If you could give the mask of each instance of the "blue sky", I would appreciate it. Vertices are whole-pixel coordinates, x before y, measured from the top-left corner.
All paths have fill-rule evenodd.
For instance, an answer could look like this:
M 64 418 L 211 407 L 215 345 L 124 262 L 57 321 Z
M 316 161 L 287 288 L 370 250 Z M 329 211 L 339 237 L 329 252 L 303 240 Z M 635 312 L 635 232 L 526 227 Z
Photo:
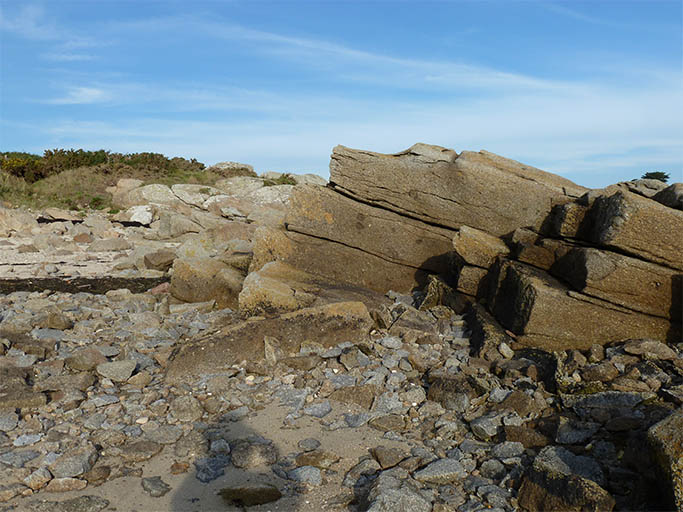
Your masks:
M 683 140 L 682 1 L 443 1 L 439 2 L 339 1 L 72 1 L 0 0 L 0 149 L 42 153 L 45 148 L 68 147 L 128 152 L 151 151 L 197 159 L 207 164 L 230 159 L 253 164 L 257 171 L 315 172 L 328 177 L 329 154 L 336 144 L 384 152 L 397 152 L 419 141 L 462 150 L 484 149 L 563 175 L 585 186 L 596 187 L 636 177 L 649 170 L 667 170 L 675 181 L 683 181 Z

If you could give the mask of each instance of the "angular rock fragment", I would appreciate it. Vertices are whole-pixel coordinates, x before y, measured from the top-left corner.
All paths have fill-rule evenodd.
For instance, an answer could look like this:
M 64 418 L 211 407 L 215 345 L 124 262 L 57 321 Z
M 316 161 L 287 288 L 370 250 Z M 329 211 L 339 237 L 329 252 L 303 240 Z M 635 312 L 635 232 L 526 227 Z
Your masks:
M 611 495 L 595 481 L 603 478 L 598 464 L 593 460 L 586 457 L 576 456 L 564 448 L 556 447 L 546 447 L 537 456 L 530 471 L 524 479 L 519 490 L 518 499 L 521 506 L 530 511 L 562 510 L 569 511 L 600 510 L 610 511 L 614 508 L 615 502 Z
M 670 497 L 669 502 L 679 510 L 683 510 L 683 409 L 679 409 L 649 429 L 648 434 L 648 440 L 653 449 L 660 472 L 664 475 L 667 485 L 663 486 L 666 493 Z
M 498 256 L 507 256 L 510 251 L 506 244 L 500 239 L 483 231 L 463 225 L 455 235 L 453 239 L 453 246 L 457 254 L 469 265 L 486 268 L 491 266 Z
M 643 259 L 683 271 L 683 237 L 673 235 L 683 232 L 683 212 L 673 209 L 631 193 L 618 192 L 610 196 L 602 196 L 596 199 L 590 211 L 592 223 L 590 240 L 602 246 L 613 248 Z
M 187 302 L 203 302 L 211 300 L 215 300 L 219 308 L 229 307 L 235 309 L 238 305 L 237 301 L 244 279 L 244 275 L 233 268 L 214 258 L 189 258 L 185 259 L 175 259 L 173 266 L 173 275 L 171 279 L 170 293 L 177 299 Z
M 637 336 L 664 340 L 669 339 L 673 340 L 680 335 L 673 324 L 664 319 L 635 312 L 607 302 L 571 291 L 558 281 L 528 266 L 514 262 L 501 262 L 494 271 L 492 282 L 497 283 L 489 300 L 495 316 L 502 326 L 519 335 L 516 340 L 524 345 L 563 350 L 570 348 L 587 349 L 594 343 L 604 344 Z M 558 321 L 558 319 L 581 319 L 581 321 Z
M 661 190 L 651 197 L 652 199 L 668 207 L 683 211 L 683 183 L 675 183 Z
M 433 224 L 456 229 L 465 224 L 500 237 L 521 226 L 539 227 L 548 214 L 554 202 L 583 194 L 586 189 L 560 177 L 484 151 L 477 153 L 465 151 L 458 155 L 454 151 L 437 146 L 417 144 L 405 151 L 392 155 L 381 154 L 338 146 L 334 148 L 330 165 L 330 182 L 335 189 L 371 204 Z
M 570 283 L 575 290 L 646 314 L 669 318 L 679 323 L 683 314 L 683 273 L 669 268 L 617 253 L 590 248 L 574 248 L 556 262 L 550 270 L 554 275 Z

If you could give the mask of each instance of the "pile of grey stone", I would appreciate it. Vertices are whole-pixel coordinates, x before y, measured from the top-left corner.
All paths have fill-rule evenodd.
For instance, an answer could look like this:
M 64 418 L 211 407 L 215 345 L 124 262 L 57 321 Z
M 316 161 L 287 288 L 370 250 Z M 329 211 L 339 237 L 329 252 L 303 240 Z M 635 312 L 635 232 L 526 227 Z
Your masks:
M 46 280 L 43 287 L 0 294 L 0 503 L 0 510 L 101 510 L 109 506 L 107 487 L 122 476 L 140 480 L 135 491 L 158 501 L 175 493 L 172 476 L 182 474 L 204 486 L 220 485 L 220 497 L 236 509 L 278 500 L 305 511 L 307 501 L 329 509 L 386 511 L 511 510 L 628 510 L 683 506 L 683 347 L 680 336 L 681 246 L 680 186 L 638 181 L 590 192 L 563 179 L 486 152 L 455 152 L 434 146 L 418 145 L 395 156 L 337 147 L 332 156 L 330 184 L 264 186 L 265 178 L 233 177 L 213 187 L 147 185 L 123 180 L 112 193 L 125 211 L 111 216 L 53 211 L 39 215 L 0 209 L 0 223 L 11 254 L 27 244 L 48 255 L 42 240 L 70 244 L 54 251 L 95 254 L 102 266 L 89 269 L 105 289 L 63 289 Z M 174 461 L 162 474 L 149 474 L 145 468 L 160 457 Z M 56 263 L 50 279 L 67 283 L 75 277 Z M 133 282 L 106 281 L 107 273 L 128 271 Z M 234 476 L 253 475 L 250 484 L 234 484 Z M 109 249 L 82 251 L 83 244 L 104 244 Z M 248 433 L 243 426 L 260 422 L 268 426 Z M 334 440 L 360 440 L 353 450 Z M 163 276 L 164 285 L 138 280 Z M 201 507 L 189 500 L 175 507 Z M 293 447 L 283 432 L 295 433 Z M 124 241 L 130 248 L 110 249 Z

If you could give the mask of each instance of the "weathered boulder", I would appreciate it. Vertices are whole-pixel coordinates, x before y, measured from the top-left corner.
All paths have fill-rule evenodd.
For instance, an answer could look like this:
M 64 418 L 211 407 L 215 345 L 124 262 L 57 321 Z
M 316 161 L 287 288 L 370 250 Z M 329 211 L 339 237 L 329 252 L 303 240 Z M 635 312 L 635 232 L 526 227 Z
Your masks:
M 293 267 L 315 275 L 321 275 L 330 280 L 354 285 L 383 293 L 390 289 L 405 293 L 418 286 L 424 285 L 427 281 L 428 272 L 392 262 L 359 249 L 341 244 L 332 244 L 327 240 L 289 231 L 284 231 L 267 227 L 259 227 L 254 235 L 254 257 L 249 271 L 257 270 L 270 261 L 282 261 Z
M 127 207 L 127 196 L 130 191 L 143 185 L 141 180 L 126 178 L 118 180 L 116 186 L 111 187 L 107 187 L 106 191 L 112 195 L 112 204 L 121 207 Z
M 656 202 L 631 193 L 618 192 L 610 196 L 597 197 L 591 208 L 592 229 L 589 240 L 602 246 L 619 250 L 643 259 L 671 267 L 683 271 L 683 236 L 675 236 L 683 232 L 683 212 L 665 206 Z
M 267 316 L 300 309 L 310 306 L 317 306 L 337 302 L 361 301 L 371 310 L 382 304 L 387 304 L 391 302 L 385 297 L 366 289 L 342 283 L 333 282 L 294 268 L 280 261 L 275 261 L 267 264 L 257 271 L 251 272 L 244 281 L 242 290 L 239 295 L 239 308 L 241 313 L 249 316 L 262 315 Z
M 552 266 L 551 273 L 571 284 L 575 290 L 640 312 L 672 319 L 680 323 L 683 312 L 683 273 L 658 265 L 617 253 L 590 248 L 574 248 Z
M 167 210 L 163 210 L 159 212 L 159 219 L 156 231 L 158 239 L 165 239 L 176 238 L 187 233 L 200 233 L 203 229 L 201 225 L 187 218 L 185 214 Z
M 478 297 L 483 294 L 487 287 L 487 279 L 488 270 L 480 267 L 465 265 L 459 265 L 456 273 L 457 291 L 472 297 Z
M 576 201 L 558 205 L 552 208 L 551 214 L 545 227 L 551 236 L 562 238 L 585 239 L 587 236 L 587 215 L 590 208 L 586 205 Z
M 148 205 L 140 205 L 131 207 L 124 211 L 114 215 L 113 220 L 119 222 L 138 223 L 144 226 L 148 226 L 155 220 L 155 212 L 152 206 Z
M 613 188 L 618 187 L 624 190 L 640 195 L 644 197 L 651 198 L 659 192 L 667 187 L 666 183 L 661 180 L 642 178 L 618 183 L 608 188 Z
M 54 207 L 48 207 L 43 210 L 39 215 L 39 219 L 50 222 L 55 221 L 81 222 L 83 218 L 69 211 Z
M 32 214 L 20 210 L 10 209 L 0 207 L 0 237 L 8 237 L 13 232 L 25 232 L 30 233 L 32 228 L 38 228 L 38 222 Z
M 582 456 L 577 456 L 562 447 L 549 447 L 542 449 L 534 461 L 531 469 L 525 477 L 519 490 L 518 497 L 519 504 L 525 509 L 534 512 L 554 510 L 582 512 L 588 510 L 610 511 L 615 507 L 615 502 L 611 495 L 597 483 L 603 479 L 600 467 L 596 461 Z
M 185 259 L 175 259 L 173 266 L 173 274 L 171 279 L 170 292 L 174 298 L 187 302 L 203 302 L 214 300 L 219 308 L 227 307 L 236 309 L 238 305 L 238 295 L 241 289 L 244 277 L 242 273 L 214 258 L 187 258 Z
M 463 225 L 453 238 L 453 246 L 457 255 L 461 257 L 467 264 L 484 268 L 489 268 L 499 255 L 505 256 L 509 254 L 509 249 L 505 243 L 500 239 L 480 230 Z
M 523 345 L 555 350 L 565 350 L 571 348 L 586 349 L 595 344 L 603 344 L 635 337 L 676 340 L 681 330 L 665 319 L 636 312 L 608 302 L 569 290 L 565 285 L 541 271 L 517 262 L 499 261 L 493 268 L 488 299 L 489 308 L 502 326 L 517 335 L 517 341 Z
M 575 244 L 567 241 L 550 238 L 545 238 L 525 228 L 520 228 L 515 231 L 510 239 L 510 243 L 513 247 L 512 254 L 512 259 L 528 264 L 543 270 L 548 270 L 561 258 L 574 248 Z
M 467 225 L 501 237 L 521 226 L 539 229 L 554 204 L 567 201 L 584 193 L 586 189 L 560 177 L 484 151 L 477 153 L 465 151 L 458 156 L 455 151 L 436 146 L 417 144 L 406 151 L 392 155 L 355 150 L 340 146 L 334 148 L 330 165 L 330 182 L 334 189 L 373 205 L 430 223 L 454 229 Z
M 221 192 L 230 196 L 243 196 L 255 191 L 265 186 L 263 179 L 251 176 L 239 176 L 221 180 L 220 180 L 214 184 L 214 187 L 220 190 Z
M 648 439 L 654 451 L 656 461 L 670 488 L 666 489 L 667 494 L 673 493 L 671 502 L 679 511 L 683 509 L 683 409 L 679 409 L 663 420 L 651 427 L 648 431 Z
M 144 255 L 144 263 L 146 268 L 165 272 L 172 266 L 174 261 L 176 258 L 176 254 L 173 250 L 161 249 Z
M 430 270 L 439 273 L 448 271 L 452 249 L 452 231 L 432 226 L 352 200 L 327 188 L 308 186 L 296 187 L 286 219 L 287 230 L 330 242 L 329 249 L 331 253 L 338 244 L 363 251 L 392 263 L 403 265 L 408 272 L 420 269 Z M 318 264 L 320 274 L 326 274 L 326 262 L 321 260 Z M 387 275 L 387 286 L 392 287 L 392 277 Z M 346 265 L 353 265 L 350 260 Z
M 173 355 L 169 363 L 167 377 L 172 382 L 181 381 L 189 376 L 217 372 L 234 364 L 246 361 L 262 360 L 265 356 L 264 338 L 275 338 L 282 353 L 294 355 L 298 352 L 303 341 L 311 339 L 323 347 L 330 347 L 343 342 L 357 340 L 365 337 L 374 324 L 364 304 L 360 302 L 343 302 L 316 307 L 306 308 L 269 319 L 258 318 L 248 320 L 224 329 L 218 334 L 207 340 L 182 345 Z
M 663 189 L 652 196 L 652 199 L 668 207 L 680 210 L 683 210 L 683 183 L 675 183 Z
M 181 203 L 181 202 L 168 186 L 160 184 L 152 184 L 139 187 L 129 190 L 121 199 L 118 205 L 127 208 L 132 206 L 150 204 L 159 204 L 172 206 Z
M 320 291 L 319 287 L 312 284 L 312 276 L 305 272 L 297 270 L 281 262 L 270 262 L 258 271 L 250 273 L 244 281 L 242 290 L 239 295 L 239 306 L 240 312 L 248 316 L 269 315 L 300 309 L 312 305 L 316 299 L 315 294 Z
M 193 184 L 176 184 L 171 186 L 171 190 L 179 200 L 187 204 L 198 208 L 202 208 L 205 202 L 211 197 L 222 194 L 222 191 L 216 188 L 205 185 Z

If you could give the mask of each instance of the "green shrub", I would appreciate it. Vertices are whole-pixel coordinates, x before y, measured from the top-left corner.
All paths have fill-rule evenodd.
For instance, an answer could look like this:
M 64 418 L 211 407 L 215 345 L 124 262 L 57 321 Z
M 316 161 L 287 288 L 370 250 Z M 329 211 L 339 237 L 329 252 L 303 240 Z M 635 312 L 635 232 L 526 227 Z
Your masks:
M 296 185 L 296 181 L 289 173 L 285 173 L 280 176 L 276 179 L 272 180 L 268 179 L 264 181 L 264 186 L 288 185 Z
M 653 171 L 651 172 L 647 172 L 642 175 L 640 179 L 653 179 L 661 181 L 667 183 L 670 177 L 668 173 L 661 171 Z

